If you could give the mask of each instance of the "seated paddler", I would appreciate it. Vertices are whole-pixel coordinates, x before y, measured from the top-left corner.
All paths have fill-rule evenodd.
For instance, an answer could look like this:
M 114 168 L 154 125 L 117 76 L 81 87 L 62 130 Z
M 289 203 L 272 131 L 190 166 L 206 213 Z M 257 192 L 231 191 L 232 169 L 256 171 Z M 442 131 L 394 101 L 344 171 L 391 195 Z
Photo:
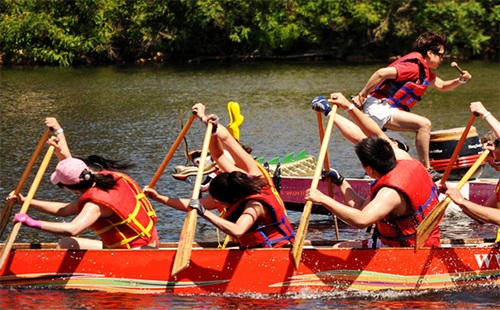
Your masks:
M 278 248 L 291 245 L 294 240 L 293 230 L 289 220 L 282 200 L 266 170 L 255 161 L 251 155 L 246 152 L 240 144 L 228 131 L 224 126 L 218 124 L 214 115 L 205 116 L 205 107 L 199 103 L 192 107 L 199 118 L 206 124 L 210 121 L 214 125 L 214 129 L 209 147 L 211 158 L 219 169 L 219 173 L 211 182 L 207 195 L 199 199 L 179 198 L 174 198 L 159 194 L 155 189 L 146 187 L 144 191 L 152 199 L 179 210 L 188 211 L 190 207 L 196 209 L 198 214 L 239 243 L 241 248 Z M 215 214 L 212 210 L 219 210 L 220 215 Z
M 323 205 L 331 212 L 346 223 L 360 229 L 364 229 L 375 226 L 372 239 L 339 244 L 340 247 L 414 247 L 416 239 L 416 229 L 423 220 L 435 207 L 438 203 L 438 193 L 435 185 L 424 166 L 418 161 L 402 150 L 379 129 L 372 130 L 372 120 L 368 118 L 348 101 L 341 93 L 333 93 L 329 101 L 313 102 L 312 106 L 317 110 L 324 111 L 327 116 L 330 109 L 328 102 L 335 104 L 347 111 L 360 124 L 359 128 L 345 118 L 340 117 L 336 124 L 341 130 L 343 134 L 349 136 L 350 132 L 355 133 L 358 138 L 350 137 L 349 140 L 356 142 L 355 151 L 366 174 L 375 180 L 371 185 L 371 192 L 369 197 L 365 198 L 358 195 L 348 181 L 337 171 L 333 170 L 326 175 L 337 185 L 344 199 L 345 204 L 339 202 L 316 189 L 306 191 L 305 199 Z M 440 229 L 436 226 L 425 243 L 424 247 L 440 247 Z
M 89 167 L 83 160 L 69 157 L 59 161 L 50 179 L 53 184 L 80 196 L 80 198 L 70 203 L 62 202 L 45 201 L 33 199 L 29 207 L 55 216 L 62 217 L 75 216 L 70 222 L 56 222 L 32 219 L 28 214 L 20 213 L 15 215 L 14 222 L 21 222 L 23 225 L 65 237 L 58 242 L 58 249 L 101 249 L 105 248 L 118 249 L 138 249 L 145 248 L 149 249 L 158 247 L 158 235 L 155 226 L 157 220 L 156 215 L 150 203 L 136 182 L 130 177 L 124 173 L 105 169 L 97 172 Z M 102 240 L 98 240 L 76 237 L 87 229 L 91 228 Z M 25 197 L 11 193 L 7 199 L 12 200 L 19 204 L 23 204 Z M 51 144 L 55 146 L 56 153 L 60 152 L 57 140 L 51 139 Z M 106 163 L 106 159 L 100 158 L 101 163 Z

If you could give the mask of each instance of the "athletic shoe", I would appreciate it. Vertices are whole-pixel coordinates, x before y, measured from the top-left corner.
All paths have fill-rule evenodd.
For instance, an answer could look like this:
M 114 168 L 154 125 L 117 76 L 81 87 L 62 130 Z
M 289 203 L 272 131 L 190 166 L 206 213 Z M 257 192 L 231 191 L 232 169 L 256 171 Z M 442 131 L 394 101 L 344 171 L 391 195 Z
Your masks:
M 327 101 L 326 101 L 325 97 L 321 96 L 317 96 L 319 97 L 314 97 L 311 102 L 311 107 L 316 111 L 325 113 L 323 114 L 328 117 L 329 113 L 331 112 L 331 108 Z
M 441 179 L 443 175 L 443 174 L 436 172 L 434 169 L 431 168 L 427 169 L 427 170 L 431 177 L 434 182 L 435 182 Z

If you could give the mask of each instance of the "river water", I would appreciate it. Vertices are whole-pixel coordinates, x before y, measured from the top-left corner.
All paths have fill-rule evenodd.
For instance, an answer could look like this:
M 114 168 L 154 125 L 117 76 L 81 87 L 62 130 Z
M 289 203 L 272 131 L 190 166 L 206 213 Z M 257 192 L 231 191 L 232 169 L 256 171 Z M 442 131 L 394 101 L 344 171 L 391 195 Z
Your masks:
M 208 111 L 217 114 L 226 126 L 230 121 L 227 109 L 228 101 L 237 101 L 246 120 L 241 127 L 241 142 L 252 147 L 254 156 L 268 159 L 303 150 L 317 157 L 320 147 L 316 114 L 310 107 L 310 100 L 317 95 L 328 96 L 330 92 L 341 91 L 349 96 L 358 92 L 372 73 L 385 63 L 351 64 L 332 62 L 315 63 L 278 63 L 210 64 L 155 66 L 126 66 L 63 68 L 44 67 L 26 68 L 2 68 L 0 90 L 1 115 L 0 192 L 5 196 L 15 188 L 34 149 L 44 131 L 44 117 L 56 116 L 64 129 L 74 157 L 96 154 L 115 159 L 125 158 L 138 165 L 127 172 L 142 186 L 148 184 L 181 130 L 180 120 L 187 122 L 193 103 L 204 102 Z M 154 295 L 150 296 L 55 290 L 1 290 L 0 308 L 102 309 L 107 308 L 147 309 L 164 308 L 242 309 L 251 308 L 294 309 L 353 308 L 380 309 L 491 308 L 498 304 L 500 295 L 497 289 L 476 289 L 446 292 L 404 293 L 389 292 L 354 294 L 337 293 L 318 295 L 284 296 L 192 296 Z M 435 130 L 464 127 L 470 118 L 468 107 L 471 101 L 481 100 L 496 117 L 500 116 L 500 68 L 498 63 L 479 61 L 459 62 L 460 67 L 471 72 L 473 80 L 451 92 L 442 93 L 430 88 L 423 99 L 412 111 L 429 118 Z M 351 144 L 334 129 L 329 149 L 330 164 L 346 176 L 361 177 L 363 173 Z M 452 238 L 472 237 L 492 238 L 497 229 L 489 225 L 479 225 L 460 214 L 449 215 L 442 226 L 443 237 Z M 192 185 L 171 178 L 174 166 L 187 164 L 185 155 L 179 148 L 156 186 L 161 193 L 177 197 L 191 197 Z M 178 241 L 185 214 L 153 202 L 159 218 L 158 228 L 161 241 Z M 56 164 L 54 157 L 34 197 L 41 199 L 70 202 L 77 197 L 52 185 L 48 179 Z M 331 217 L 323 215 L 312 215 L 307 237 L 311 239 L 335 239 Z M 18 242 L 57 242 L 58 237 L 23 227 L 16 238 Z M 186 135 L 188 150 L 200 150 L 205 128 L 197 120 Z M 195 236 L 195 241 L 215 241 L 217 235 L 212 225 L 200 218 Z M 455 78 L 459 75 L 446 59 L 435 72 L 443 79 Z M 366 232 L 340 225 L 340 239 L 365 238 Z M 413 134 L 403 133 L 412 155 L 416 156 Z M 489 129 L 483 120 L 477 119 L 474 125 L 480 135 Z M 29 214 L 36 218 L 63 221 L 30 209 Z M 481 177 L 498 178 L 498 173 L 486 166 Z M 292 224 L 297 227 L 302 213 L 289 212 Z M 23 191 L 26 195 L 37 168 L 37 164 Z M 10 224 L 0 241 L 4 242 L 11 229 Z M 81 236 L 95 238 L 94 233 L 86 232 Z

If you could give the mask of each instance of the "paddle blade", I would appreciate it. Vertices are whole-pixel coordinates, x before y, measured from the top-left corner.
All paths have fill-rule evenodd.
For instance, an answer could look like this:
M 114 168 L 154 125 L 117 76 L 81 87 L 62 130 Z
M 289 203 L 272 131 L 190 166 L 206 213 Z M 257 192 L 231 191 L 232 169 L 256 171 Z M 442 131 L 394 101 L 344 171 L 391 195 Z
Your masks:
M 445 213 L 446 208 L 451 201 L 449 197 L 444 200 L 438 203 L 431 213 L 421 222 L 417 228 L 416 234 L 416 238 L 415 249 L 416 250 L 420 249 L 436 226 L 440 223 Z
M 308 201 L 304 207 L 299 225 L 295 239 L 292 249 L 292 253 L 294 261 L 295 267 L 298 269 L 300 262 L 302 253 L 309 222 L 309 220 L 312 208 L 312 202 Z
M 14 205 L 13 201 L 7 201 L 4 206 L 1 213 L 0 222 L 0 239 L 9 221 L 10 217 L 12 213 L 13 205 Z
M 309 219 L 312 207 L 312 202 L 308 201 L 304 207 L 302 217 L 299 226 L 294 244 L 292 249 L 292 253 L 294 260 L 296 268 L 300 265 L 301 256 L 309 222 Z M 334 120 L 337 109 L 336 104 L 332 109 L 324 136 L 322 140 L 321 147 L 315 171 L 311 185 L 310 189 L 316 189 L 318 185 L 326 155 L 332 131 L 334 124 Z
M 189 266 L 189 264 L 192 248 L 192 244 L 196 227 L 197 215 L 197 211 L 193 209 L 190 209 L 185 219 L 179 242 L 178 247 L 174 261 L 171 275 L 174 276 Z M 198 199 L 203 178 L 203 173 L 205 165 L 205 160 L 207 156 L 212 132 L 213 124 L 208 122 L 203 144 L 199 166 L 191 199 Z
M 418 250 L 427 239 L 430 235 L 434 228 L 438 225 L 440 220 L 443 216 L 446 208 L 451 201 L 451 198 L 447 197 L 447 198 L 436 205 L 436 206 L 420 224 L 417 228 L 416 235 L 416 239 L 415 250 Z M 466 182 L 467 182 L 477 169 L 483 162 L 490 152 L 487 150 L 483 152 L 483 153 L 469 169 L 465 175 L 462 178 L 457 185 L 457 189 L 461 189 Z
M 194 237 L 197 219 L 197 211 L 193 209 L 188 212 L 188 214 L 186 217 L 179 241 L 178 249 L 174 261 L 172 271 L 172 276 L 176 275 L 185 269 L 189 266 L 190 259 Z

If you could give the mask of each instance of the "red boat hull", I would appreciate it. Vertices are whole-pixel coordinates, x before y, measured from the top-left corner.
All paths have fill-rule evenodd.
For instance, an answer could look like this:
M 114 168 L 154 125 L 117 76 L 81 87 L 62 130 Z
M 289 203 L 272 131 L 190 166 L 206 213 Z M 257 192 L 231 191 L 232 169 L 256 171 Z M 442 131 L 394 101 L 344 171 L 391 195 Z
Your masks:
M 500 275 L 500 249 L 464 247 L 436 249 L 423 249 L 415 252 L 413 248 L 353 249 L 334 249 L 331 245 L 305 246 L 299 269 L 295 269 L 290 249 L 223 250 L 194 245 L 189 267 L 175 276 L 171 276 L 172 263 L 176 252 L 175 246 L 158 250 L 77 250 L 64 251 L 52 249 L 40 249 L 18 248 L 12 251 L 0 275 L 0 286 L 7 287 L 27 286 L 31 287 L 76 289 L 155 294 L 165 293 L 174 294 L 250 293 L 267 294 L 279 294 L 303 292 L 328 292 L 342 290 L 410 290 L 447 289 L 473 285 L 489 285 L 498 283 Z

